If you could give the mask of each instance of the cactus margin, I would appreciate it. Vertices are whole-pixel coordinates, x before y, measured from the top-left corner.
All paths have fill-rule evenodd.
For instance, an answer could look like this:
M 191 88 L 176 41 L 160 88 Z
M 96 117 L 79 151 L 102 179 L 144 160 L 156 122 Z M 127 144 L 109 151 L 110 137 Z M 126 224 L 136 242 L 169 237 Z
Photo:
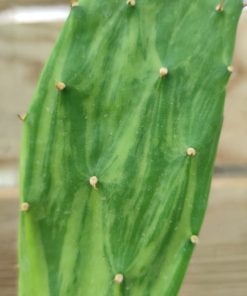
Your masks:
M 224 87 L 232 71 L 230 64 L 237 21 L 242 7 L 242 1 L 206 1 L 192 5 L 189 1 L 183 1 L 180 16 L 184 22 L 190 13 L 201 27 L 193 9 L 197 9 L 203 20 L 202 10 L 221 31 L 215 30 L 213 40 L 219 39 L 216 46 L 211 40 L 196 37 L 210 43 L 209 54 L 212 64 L 208 66 L 197 63 L 201 78 L 203 69 L 210 70 L 204 74 L 208 84 L 201 82 L 206 91 L 202 95 L 198 89 L 199 80 L 194 83 L 194 89 L 183 81 L 187 88 L 180 87 L 181 82 L 176 76 L 184 76 L 190 80 L 196 68 L 185 65 L 179 55 L 169 56 L 171 42 L 157 42 L 142 32 L 136 19 L 142 17 L 142 13 L 151 13 L 142 18 L 148 22 L 143 30 L 155 29 L 150 24 L 154 15 L 161 17 L 162 11 L 172 24 L 168 35 L 181 52 L 182 41 L 175 35 L 182 37 L 181 28 L 176 24 L 175 3 L 142 0 L 129 2 L 117 1 L 98 2 L 86 0 L 72 3 L 72 10 L 49 61 L 44 69 L 32 104 L 26 116 L 20 116 L 24 124 L 21 164 L 21 211 L 19 235 L 19 257 L 20 263 L 19 296 L 113 295 L 128 295 L 132 296 L 155 295 L 173 296 L 177 294 L 194 247 L 199 241 L 198 236 L 206 207 L 214 160 L 221 126 L 224 101 Z M 107 43 L 98 35 L 93 41 L 84 30 L 94 31 L 94 27 L 111 39 L 111 34 L 119 41 L 116 31 L 125 38 L 125 49 L 128 53 L 130 61 L 124 59 L 124 54 L 117 48 L 127 66 L 125 71 L 137 85 L 136 89 L 128 79 L 119 82 L 120 86 L 128 88 L 137 97 L 137 92 L 146 106 L 142 111 L 138 102 L 134 108 L 123 89 L 119 97 L 120 103 L 113 108 L 112 122 L 104 119 L 109 93 L 95 89 L 90 77 L 84 78 L 80 63 L 73 63 L 80 55 L 74 44 L 83 52 L 91 41 L 96 43 L 85 61 L 102 75 L 92 74 L 90 68 L 82 61 L 85 72 L 97 77 L 103 77 L 103 81 L 94 79 L 100 86 L 118 89 L 112 81 L 106 79 L 112 76 L 99 64 L 103 61 L 91 57 L 101 46 L 107 55 Z M 144 151 L 139 147 L 129 149 L 128 164 L 119 162 L 115 169 L 117 177 L 106 171 L 117 161 L 113 159 L 108 166 L 99 165 L 97 158 L 104 160 L 103 152 L 93 147 L 93 143 L 106 149 L 115 140 L 112 136 L 112 131 L 116 132 L 122 142 L 129 136 L 133 140 L 147 137 L 145 144 L 158 169 L 148 161 L 147 151 L 138 172 L 146 172 L 136 177 L 132 174 L 123 177 L 125 168 L 136 170 L 138 165 L 135 159 Z M 139 133 L 133 132 L 136 122 L 130 119 L 130 130 L 124 135 L 119 109 L 128 115 L 127 104 L 133 116 L 139 116 L 139 123 L 148 117 L 146 135 L 142 126 L 138 129 Z M 188 91 L 195 90 L 191 103 L 183 103 L 178 97 L 178 85 L 184 92 L 184 101 L 190 97 Z M 109 68 L 123 78 L 122 70 L 118 68 L 113 51 Z M 121 146 L 114 145 L 116 149 L 106 153 L 108 158 L 117 151 L 116 160 L 127 153 Z M 149 125 L 162 124 L 166 140 L 162 138 L 161 128 L 152 128 L 156 136 L 151 140 Z M 108 10 L 104 17 L 108 19 L 104 28 L 96 27 L 104 20 L 96 17 L 104 8 Z M 69 141 L 63 151 L 51 147 L 54 141 Z M 147 44 L 152 52 L 159 56 L 149 56 L 134 37 L 140 37 L 139 43 Z M 125 21 L 121 24 L 127 27 L 129 38 L 124 35 L 117 23 L 122 16 Z M 146 91 L 143 81 L 155 89 L 146 96 L 141 91 Z M 134 186 L 138 187 L 136 195 L 143 196 L 133 203 L 130 197 L 134 195 Z M 137 63 L 132 60 L 135 45 L 143 54 L 137 54 Z M 151 66 L 143 66 L 145 54 L 151 59 Z M 53 133 L 63 127 L 66 137 Z M 75 151 L 71 148 L 76 141 L 82 151 Z M 71 236 L 66 233 L 66 223 L 71 224 Z M 179 110 L 178 103 L 185 107 L 186 117 Z M 131 61 L 135 66 L 141 63 L 134 76 Z M 82 156 L 82 163 L 89 163 L 88 168 L 77 164 Z M 167 14 L 174 10 L 174 24 Z M 220 54 L 214 57 L 212 49 L 214 45 Z M 196 116 L 190 111 L 193 107 L 203 118 Z M 100 119 L 98 128 L 93 122 L 97 115 Z M 213 93 L 213 100 L 203 101 L 209 94 Z M 178 123 L 173 116 L 177 112 L 182 123 Z M 164 124 L 159 118 L 166 114 L 168 119 Z M 76 125 L 83 120 L 90 128 Z M 204 123 L 209 133 L 202 137 Z M 180 141 L 176 138 L 185 131 L 184 139 Z M 69 173 L 62 172 L 61 160 Z M 152 175 L 146 173 L 148 166 L 152 166 Z M 168 185 L 161 190 L 163 180 L 167 180 Z M 174 179 L 180 182 L 180 187 L 172 184 Z M 156 211 L 149 212 L 148 207 L 156 206 Z M 82 227 L 73 232 L 78 221 Z M 203 106 L 210 115 L 202 115 Z M 154 196 L 157 200 L 150 203 L 149 198 Z M 88 250 L 89 259 L 81 250 Z M 160 6 L 160 14 L 156 11 L 155 5 Z M 152 107 L 154 98 L 159 106 Z M 156 229 L 151 218 L 157 219 Z M 79 34 L 81 29 L 85 34 L 85 39 Z M 142 203 L 134 210 L 139 199 Z M 162 194 L 163 190 L 168 196 L 167 200 Z M 150 108 L 157 117 L 150 115 Z M 82 79 L 75 76 L 80 72 Z M 100 109 L 94 110 L 96 103 Z M 226 18 L 232 19 L 231 25 Z M 125 126 L 129 128 L 125 117 Z M 225 45 L 228 36 L 230 41 Z M 103 175 L 99 169 L 105 170 Z M 127 103 L 122 103 L 123 97 Z M 120 186 L 119 179 L 124 185 Z M 55 194 L 58 187 L 59 193 Z M 73 200 L 68 200 L 71 195 Z M 196 203 L 195 196 L 199 199 Z

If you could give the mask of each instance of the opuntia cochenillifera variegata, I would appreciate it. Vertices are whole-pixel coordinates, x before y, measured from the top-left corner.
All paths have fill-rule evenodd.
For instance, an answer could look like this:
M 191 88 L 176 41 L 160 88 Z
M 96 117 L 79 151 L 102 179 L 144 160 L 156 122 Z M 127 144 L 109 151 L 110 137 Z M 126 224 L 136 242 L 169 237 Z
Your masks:
M 82 0 L 72 4 L 71 11 L 51 56 L 42 74 L 31 105 L 23 122 L 24 126 L 21 161 L 21 207 L 19 237 L 19 296 L 170 296 L 177 295 L 194 247 L 198 242 L 199 231 L 206 207 L 218 140 L 222 124 L 225 87 L 232 71 L 231 60 L 237 23 L 242 7 L 241 0 L 207 0 L 203 1 L 139 0 Z

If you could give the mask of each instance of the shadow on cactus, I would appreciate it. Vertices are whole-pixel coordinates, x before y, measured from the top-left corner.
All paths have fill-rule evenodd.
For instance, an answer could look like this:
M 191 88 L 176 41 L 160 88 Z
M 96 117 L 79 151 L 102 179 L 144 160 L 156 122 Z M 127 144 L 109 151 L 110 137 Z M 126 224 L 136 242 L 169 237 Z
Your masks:
M 123 0 L 82 0 L 72 4 L 71 11 L 51 56 L 44 69 L 27 115 L 22 117 L 24 124 L 21 163 L 21 208 L 19 236 L 19 296 L 172 296 L 177 295 L 193 250 L 199 239 L 199 233 L 206 207 L 216 151 L 223 118 L 223 110 L 226 84 L 232 71 L 231 60 L 237 23 L 242 7 L 242 1 L 220 0 L 193 1 Z

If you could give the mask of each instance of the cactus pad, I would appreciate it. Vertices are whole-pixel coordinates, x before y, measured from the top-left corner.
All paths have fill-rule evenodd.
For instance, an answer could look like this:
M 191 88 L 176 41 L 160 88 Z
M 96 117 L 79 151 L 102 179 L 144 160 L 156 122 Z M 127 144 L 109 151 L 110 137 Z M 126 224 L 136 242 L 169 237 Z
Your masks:
M 19 259 L 20 263 L 19 296 L 173 296 L 177 294 L 198 236 L 206 207 L 219 135 L 222 125 L 225 87 L 231 73 L 231 60 L 237 23 L 242 7 L 241 1 L 237 1 L 145 0 L 82 0 L 72 5 L 71 12 L 48 62 L 43 70 L 38 87 L 24 121 L 21 163 L 21 207 L 19 237 Z

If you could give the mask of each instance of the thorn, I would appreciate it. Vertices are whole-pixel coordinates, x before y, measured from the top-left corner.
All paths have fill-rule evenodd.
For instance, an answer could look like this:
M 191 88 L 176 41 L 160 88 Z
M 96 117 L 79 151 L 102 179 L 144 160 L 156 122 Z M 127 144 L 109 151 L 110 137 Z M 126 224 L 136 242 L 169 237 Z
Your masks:
M 57 82 L 55 86 L 56 86 L 57 89 L 61 91 L 65 89 L 66 87 L 66 85 L 62 82 Z
M 23 212 L 27 212 L 28 211 L 30 207 L 29 203 L 25 202 L 21 204 L 20 210 Z
M 216 6 L 215 10 L 218 12 L 223 12 L 224 10 L 224 0 L 221 0 L 219 4 Z
M 197 245 L 199 242 L 199 237 L 196 235 L 192 235 L 190 239 L 191 242 L 195 245 Z
M 116 284 L 121 284 L 123 282 L 124 278 L 123 274 L 118 273 L 120 274 L 116 274 L 114 278 L 114 282 L 118 283 Z
M 75 7 L 79 6 L 79 2 L 75 0 L 71 0 L 71 7 Z
M 167 76 L 168 74 L 168 69 L 166 67 L 162 67 L 161 69 L 160 67 L 160 76 L 161 78 Z
M 134 0 L 127 0 L 127 5 L 131 6 L 135 6 L 136 5 L 136 1 Z
M 218 4 L 215 9 L 217 12 L 223 12 L 224 9 L 223 8 L 220 4 Z
M 21 114 L 17 114 L 18 118 L 22 121 L 24 122 L 26 120 L 27 116 L 27 114 L 25 113 Z
M 187 155 L 190 156 L 195 156 L 197 152 L 196 152 L 195 148 L 189 147 L 187 150 Z
M 227 69 L 229 73 L 233 73 L 234 70 L 233 65 L 232 67 L 231 65 L 227 67 Z
M 98 182 L 98 178 L 96 176 L 92 176 L 91 178 L 90 176 L 89 182 L 91 186 L 95 189 L 97 189 L 96 185 L 97 185 Z

